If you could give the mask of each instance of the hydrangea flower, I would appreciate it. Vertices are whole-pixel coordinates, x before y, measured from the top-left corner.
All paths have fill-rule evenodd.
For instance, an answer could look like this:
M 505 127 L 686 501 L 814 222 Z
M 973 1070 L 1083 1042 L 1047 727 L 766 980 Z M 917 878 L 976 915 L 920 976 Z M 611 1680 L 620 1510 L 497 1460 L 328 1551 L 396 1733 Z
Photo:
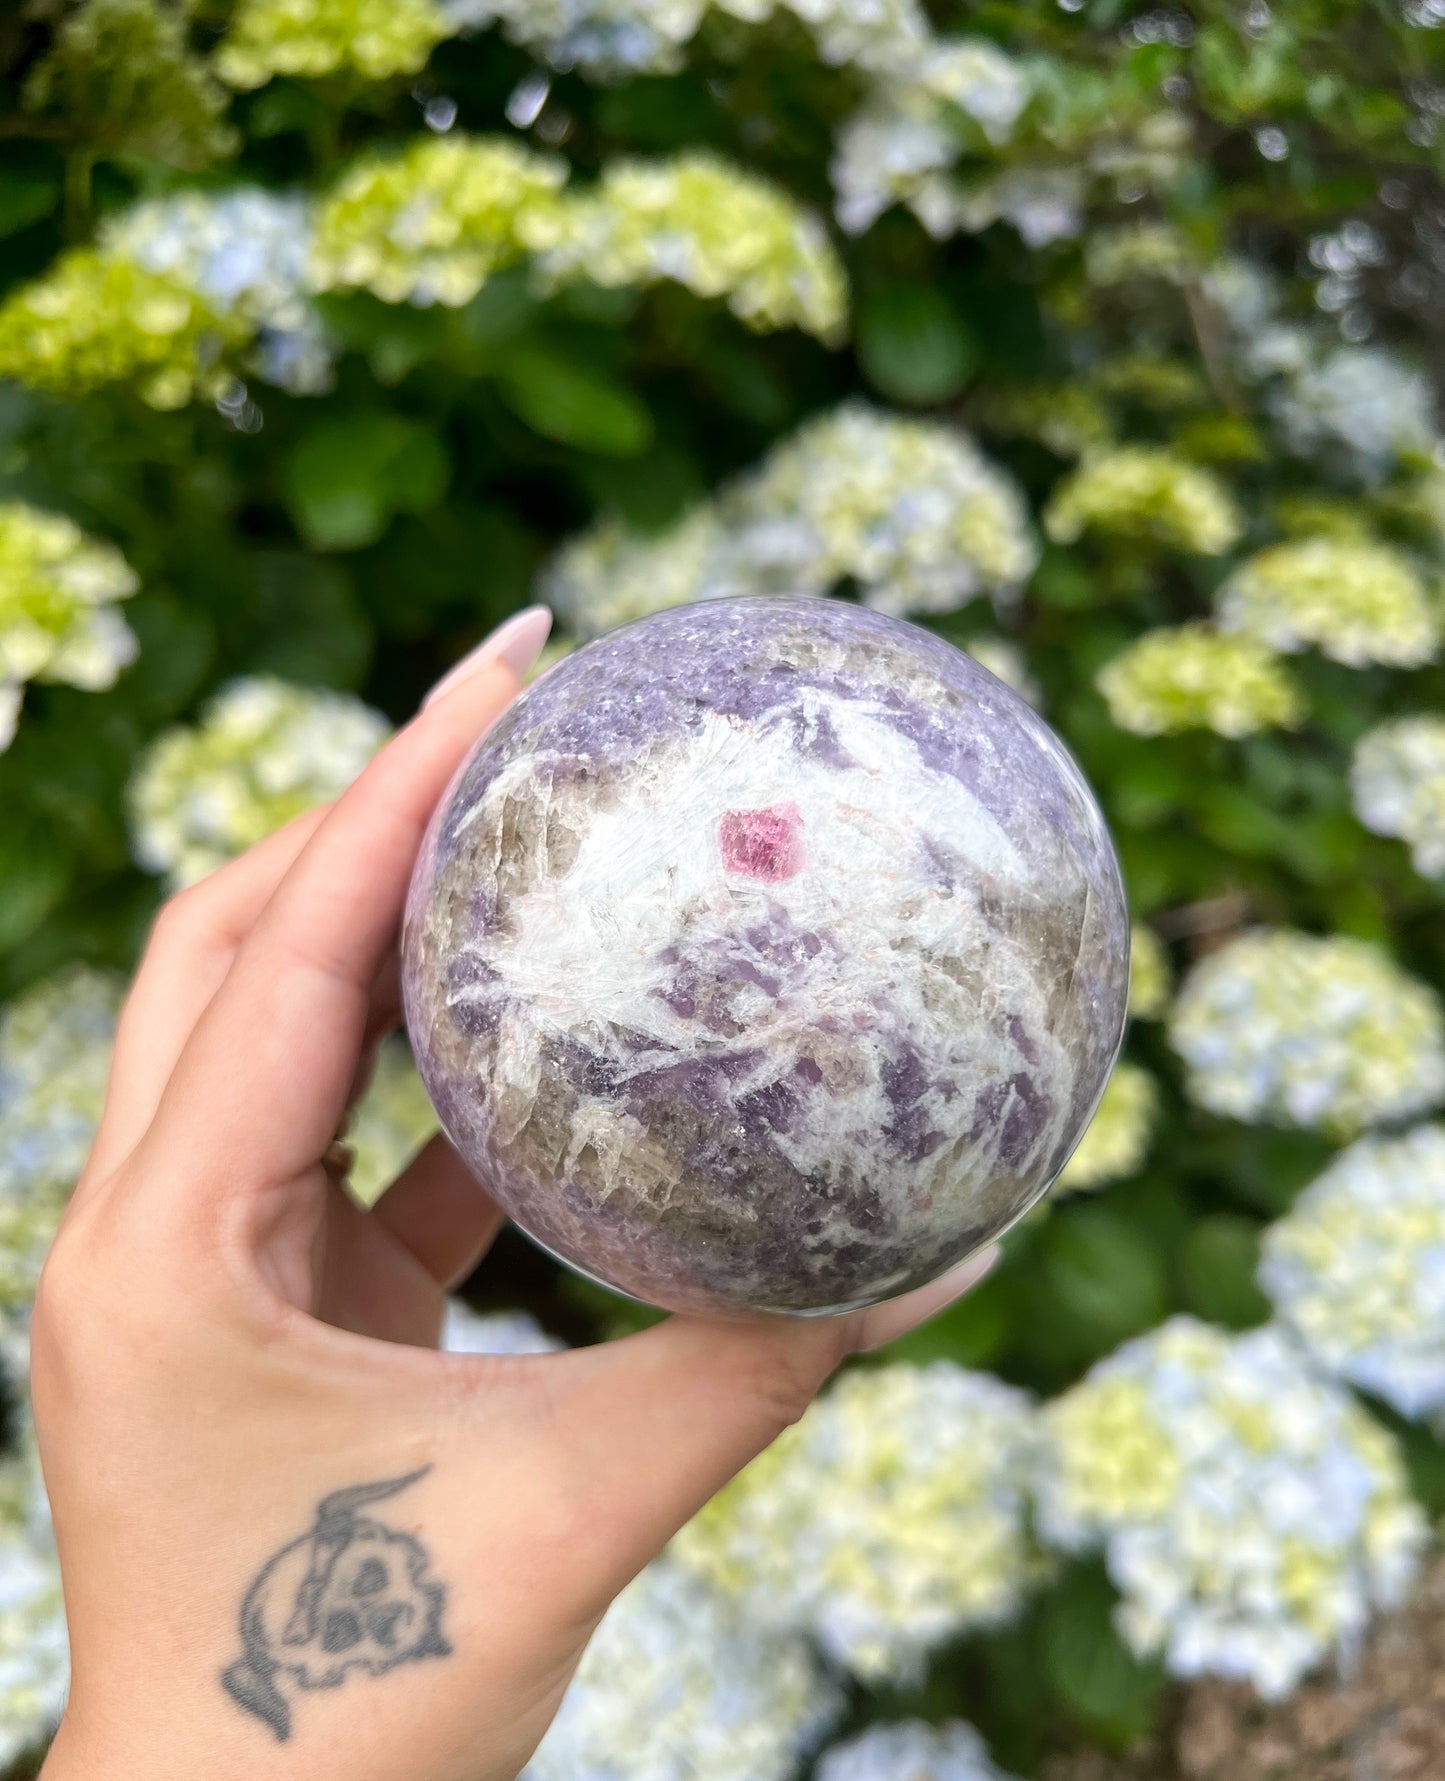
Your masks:
M 1045 530 L 1056 543 L 1073 543 L 1087 531 L 1205 555 L 1217 555 L 1229 549 L 1241 535 L 1242 523 L 1232 496 L 1213 473 L 1165 448 L 1147 445 L 1106 448 L 1091 454 L 1056 488 L 1045 514 Z
M 1171 975 L 1167 952 L 1162 942 L 1151 928 L 1142 923 L 1134 923 L 1131 932 L 1129 1014 L 1132 1019 L 1156 1018 L 1165 1012 L 1171 992 Z
M 551 1728 L 524 1773 L 521 1781 L 792 1781 L 799 1756 L 817 1740 L 837 1712 L 837 1696 L 800 1637 L 759 1626 L 704 1580 L 664 1556 L 647 1567 L 614 1602 L 591 1641 Z
M 355 1155 L 347 1180 L 353 1194 L 363 1205 L 372 1205 L 438 1128 L 438 1122 L 404 1038 L 395 1034 L 380 1046 L 371 1083 L 352 1116 L 346 1139 Z
M 88 537 L 71 519 L 18 502 L 0 503 L 0 750 L 12 739 L 24 683 L 31 680 L 57 681 L 95 691 L 109 687 L 138 653 L 136 638 L 112 606 L 135 593 L 140 581 L 115 546 Z
M 1115 1067 L 1093 1119 L 1055 1183 L 1056 1194 L 1093 1189 L 1115 1180 L 1127 1178 L 1139 1172 L 1146 1156 L 1158 1110 L 1159 1095 L 1156 1082 L 1144 1068 L 1123 1061 Z
M 181 408 L 196 395 L 215 398 L 233 381 L 227 358 L 248 339 L 249 329 L 239 317 L 225 315 L 178 278 L 146 269 L 121 256 L 85 246 L 63 254 L 43 275 L 19 288 L 0 305 L 0 375 L 43 391 L 73 398 L 116 383 L 132 383 L 145 403 L 162 410 Z
M 278 75 L 315 79 L 348 70 L 373 81 L 419 72 L 437 43 L 452 33 L 452 27 L 434 0 L 239 0 L 226 35 L 213 57 L 217 71 L 233 88 L 257 88 Z
M 806 1627 L 829 1655 L 866 1680 L 916 1677 L 928 1649 L 962 1628 L 1001 1624 L 1015 1614 L 1039 1569 L 1023 1519 L 1034 1411 L 1027 1395 L 992 1378 L 940 1361 L 921 1368 L 904 1365 L 847 1372 L 780 1440 L 719 1494 L 674 1541 L 675 1557 L 740 1599 L 751 1625 Z
M 1346 936 L 1319 937 L 1283 929 L 1259 929 L 1234 939 L 1195 964 L 1179 991 L 1170 1022 L 1170 1038 L 1189 1066 L 1189 1093 L 1200 1105 L 1223 1117 L 1352 1133 L 1373 1123 L 1412 1116 L 1445 1099 L 1445 1022 L 1436 992 L 1402 972 L 1384 953 L 1368 943 Z
M 111 221 L 101 233 L 104 250 L 148 271 L 178 280 L 217 313 L 243 325 L 255 337 L 247 368 L 296 394 L 320 394 L 331 386 L 332 352 L 324 329 L 305 292 L 311 237 L 311 206 L 305 198 L 242 185 L 215 194 L 193 190 L 138 204 Z
M 949 1720 L 940 1725 L 915 1720 L 871 1726 L 859 1736 L 824 1751 L 815 1770 L 816 1781 L 1013 1781 L 992 1762 L 983 1741 L 973 1727 L 959 1720 Z
M 638 539 L 607 521 L 562 550 L 544 575 L 540 595 L 580 636 L 594 636 L 627 619 L 688 601 L 738 594 L 781 592 L 827 594 L 846 579 L 857 583 L 867 604 L 894 614 L 950 612 L 984 591 L 1009 595 L 1031 571 L 1038 551 L 1017 485 L 979 452 L 967 435 L 940 423 L 898 418 L 853 400 L 809 423 L 716 497 L 659 537 Z
M 1402 1600 L 1429 1534 L 1424 1515 L 1411 1498 L 1395 1442 L 1344 1391 L 1318 1377 L 1276 1326 L 1235 1335 L 1178 1316 L 1095 1366 L 1082 1382 L 1046 1408 L 1036 1495 L 1038 1524 L 1045 1539 L 1072 1553 L 1100 1547 L 1121 1599 L 1115 1618 L 1122 1636 L 1139 1655 L 1162 1653 L 1171 1674 L 1246 1679 L 1266 1698 L 1280 1698 L 1319 1660 L 1356 1648 L 1372 1611 Z
M 1023 649 L 1010 639 L 997 636 L 977 636 L 969 639 L 963 646 L 970 655 L 992 674 L 1038 710 L 1043 707 L 1043 690 L 1029 668 L 1028 659 Z
M 1204 727 L 1233 738 L 1276 726 L 1290 727 L 1301 720 L 1305 711 L 1303 695 L 1276 655 L 1249 636 L 1222 633 L 1198 621 L 1144 633 L 1099 670 L 1095 680 L 1116 725 L 1138 735 L 1155 736 Z
M 1272 546 L 1248 559 L 1221 587 L 1216 608 L 1223 629 L 1248 633 L 1275 650 L 1298 651 L 1313 645 L 1334 660 L 1356 667 L 1375 662 L 1398 667 L 1417 667 L 1434 656 L 1440 641 L 1439 621 L 1424 582 L 1406 557 L 1382 545 L 1330 537 L 1316 537 Z
M 1426 877 L 1445 877 L 1445 719 L 1419 714 L 1381 724 L 1361 738 L 1354 751 L 1350 779 L 1355 811 L 1362 823 L 1376 833 L 1400 837 L 1410 845 L 1416 870 Z
M 1445 1431 L 1445 1128 L 1427 1124 L 1397 1138 L 1363 1138 L 1348 1149 L 1296 1200 L 1289 1213 L 1266 1231 L 1259 1280 L 1279 1314 L 1325 1371 L 1380 1396 L 1407 1417 L 1427 1419 Z
M 267 676 L 233 680 L 209 702 L 197 727 L 178 726 L 159 735 L 143 754 L 129 792 L 133 855 L 143 870 L 166 874 L 172 888 L 192 883 L 303 811 L 342 792 L 386 739 L 390 727 L 382 716 L 348 695 L 292 685 Z
M 643 286 L 665 279 L 675 280 L 704 297 L 723 297 L 743 322 L 760 331 L 795 325 L 836 344 L 846 323 L 847 287 L 844 271 L 821 223 L 775 185 L 709 153 L 691 152 L 665 161 L 619 160 L 607 166 L 593 191 L 568 200 L 559 241 L 540 261 L 544 277 L 557 283 L 581 276 L 605 286 Z
M 1385 347 L 1340 345 L 1319 354 L 1313 348 L 1318 335 L 1311 337 L 1298 365 L 1284 367 L 1290 372 L 1270 402 L 1288 441 L 1297 452 L 1307 456 L 1323 451 L 1348 456 L 1366 475 L 1381 477 L 1396 461 L 1428 458 L 1436 442 L 1433 390 L 1428 376 Z
M 545 1332 L 529 1314 L 514 1310 L 479 1314 L 458 1299 L 448 1298 L 439 1347 L 446 1352 L 481 1354 L 537 1354 L 557 1351 L 566 1345 Z
M 0 1011 L 0 1322 L 12 1343 L 25 1331 L 39 1275 L 62 1214 L 91 1147 L 102 1109 L 123 989 L 117 977 L 74 965 L 39 983 Z
M 0 1466 L 0 1763 L 7 1771 L 21 1755 L 42 1745 L 59 1721 L 69 1687 L 69 1649 L 59 1568 L 48 1506 L 33 1450 Z
M 316 217 L 310 276 L 314 289 L 365 287 L 387 302 L 460 305 L 469 301 L 493 273 L 557 241 L 562 211 L 559 195 L 568 175 L 565 163 L 504 138 L 452 136 L 413 139 L 401 153 L 377 152 L 361 156 L 322 199 Z

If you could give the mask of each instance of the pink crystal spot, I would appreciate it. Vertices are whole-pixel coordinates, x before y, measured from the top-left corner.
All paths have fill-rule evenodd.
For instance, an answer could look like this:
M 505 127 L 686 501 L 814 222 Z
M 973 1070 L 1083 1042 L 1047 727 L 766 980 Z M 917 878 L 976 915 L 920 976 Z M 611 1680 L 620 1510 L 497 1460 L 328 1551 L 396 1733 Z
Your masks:
M 802 815 L 796 803 L 785 801 L 763 809 L 730 811 L 722 817 L 719 827 L 719 838 L 724 866 L 728 872 L 775 882 L 790 878 L 801 869 L 802 853 L 798 832 L 802 825 Z

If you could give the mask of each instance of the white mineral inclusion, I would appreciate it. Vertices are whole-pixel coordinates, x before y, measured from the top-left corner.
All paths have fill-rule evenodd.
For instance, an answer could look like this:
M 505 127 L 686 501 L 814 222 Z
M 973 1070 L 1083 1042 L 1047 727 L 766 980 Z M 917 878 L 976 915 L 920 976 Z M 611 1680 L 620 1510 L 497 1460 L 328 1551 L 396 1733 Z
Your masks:
M 1050 1183 L 1094 1108 L 1118 1045 L 1127 971 L 1127 926 L 1116 866 L 1099 814 L 1073 764 L 1038 716 L 962 653 L 912 626 L 833 601 L 774 598 L 722 602 L 648 618 L 587 646 L 551 669 L 481 746 L 434 820 L 414 881 L 405 934 L 408 1020 L 423 1077 L 460 1151 L 526 1230 L 577 1266 L 640 1296 L 692 1309 L 833 1310 L 891 1295 L 934 1276 L 1013 1221 Z

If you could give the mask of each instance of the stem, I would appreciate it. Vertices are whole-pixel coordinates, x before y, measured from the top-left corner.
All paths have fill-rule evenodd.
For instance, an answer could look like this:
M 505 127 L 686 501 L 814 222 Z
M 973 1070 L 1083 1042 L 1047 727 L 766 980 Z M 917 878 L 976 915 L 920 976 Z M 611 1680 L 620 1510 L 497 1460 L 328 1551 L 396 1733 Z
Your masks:
M 77 147 L 68 156 L 66 162 L 64 197 L 64 217 L 66 234 L 72 240 L 82 239 L 89 231 L 92 203 L 92 176 L 97 157 L 94 149 Z

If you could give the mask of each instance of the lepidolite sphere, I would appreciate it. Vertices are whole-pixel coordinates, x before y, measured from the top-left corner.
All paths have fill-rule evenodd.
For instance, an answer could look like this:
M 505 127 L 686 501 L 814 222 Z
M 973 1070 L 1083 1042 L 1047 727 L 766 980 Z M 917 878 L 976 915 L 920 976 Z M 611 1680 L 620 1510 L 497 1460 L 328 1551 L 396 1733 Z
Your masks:
M 1120 1043 L 1126 1001 L 1128 928 L 1117 862 L 1095 799 L 1062 744 L 1028 706 L 958 649 L 916 627 L 833 599 L 732 599 L 662 611 L 568 655 L 523 693 L 458 774 L 432 821 L 415 870 L 403 933 L 406 1017 L 421 1072 L 448 1134 L 488 1192 L 533 1238 L 582 1271 L 650 1302 L 682 1310 L 816 1312 L 856 1307 L 924 1284 L 998 1234 L 1044 1193 L 1092 1114 Z

